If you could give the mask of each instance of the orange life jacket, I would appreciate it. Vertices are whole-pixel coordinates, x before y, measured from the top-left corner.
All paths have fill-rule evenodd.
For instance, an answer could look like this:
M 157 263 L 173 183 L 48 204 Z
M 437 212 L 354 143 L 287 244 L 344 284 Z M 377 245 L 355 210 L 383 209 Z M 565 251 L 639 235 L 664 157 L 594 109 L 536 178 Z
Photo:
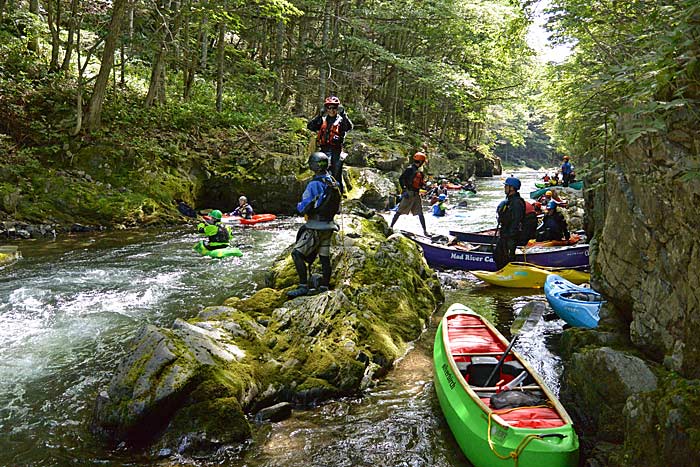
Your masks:
M 342 118 L 339 114 L 328 129 L 328 118 L 324 118 L 322 125 L 318 132 L 317 139 L 318 145 L 321 146 L 332 145 L 337 146 L 341 144 L 340 125 Z

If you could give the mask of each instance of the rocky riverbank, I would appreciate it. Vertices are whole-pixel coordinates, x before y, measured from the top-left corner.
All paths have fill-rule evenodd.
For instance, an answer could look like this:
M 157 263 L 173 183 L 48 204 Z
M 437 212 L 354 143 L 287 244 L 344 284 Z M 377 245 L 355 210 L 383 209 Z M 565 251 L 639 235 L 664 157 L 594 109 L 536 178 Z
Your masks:
M 233 297 L 220 304 L 208 307 L 192 320 L 177 320 L 171 329 L 144 326 L 121 363 L 108 387 L 101 391 L 96 404 L 93 422 L 94 430 L 115 439 L 150 446 L 153 454 L 210 452 L 224 445 L 234 445 L 248 439 L 251 432 L 249 418 L 258 413 L 261 419 L 286 412 L 286 404 L 307 405 L 330 398 L 359 392 L 392 367 L 393 363 L 410 349 L 410 343 L 421 335 L 430 316 L 444 298 L 437 277 L 427 266 L 421 252 L 412 241 L 391 232 L 384 219 L 358 203 L 353 207 L 347 205 L 337 246 L 333 250 L 333 275 L 330 292 L 287 301 L 285 292 L 296 285 L 297 278 L 288 251 L 279 257 L 266 279 L 266 286 L 250 297 Z M 273 415 L 268 414 L 270 407 L 282 408 Z

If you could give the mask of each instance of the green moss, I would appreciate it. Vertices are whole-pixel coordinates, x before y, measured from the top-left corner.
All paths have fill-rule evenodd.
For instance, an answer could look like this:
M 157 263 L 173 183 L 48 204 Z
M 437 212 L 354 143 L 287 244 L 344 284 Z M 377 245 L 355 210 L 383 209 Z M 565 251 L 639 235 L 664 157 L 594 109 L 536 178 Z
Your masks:
M 171 422 L 166 437 L 174 441 L 173 445 L 178 445 L 181 438 L 192 433 L 197 433 L 197 441 L 188 447 L 190 451 L 210 450 L 213 446 L 245 441 L 251 434 L 251 428 L 236 397 L 225 397 L 205 401 L 184 407 L 177 412 Z
M 250 315 L 265 314 L 270 314 L 272 310 L 282 305 L 286 300 L 286 296 L 282 291 L 269 288 L 263 288 L 247 299 L 242 299 L 236 300 L 230 299 L 225 302 L 226 305 L 234 306 L 239 310 Z

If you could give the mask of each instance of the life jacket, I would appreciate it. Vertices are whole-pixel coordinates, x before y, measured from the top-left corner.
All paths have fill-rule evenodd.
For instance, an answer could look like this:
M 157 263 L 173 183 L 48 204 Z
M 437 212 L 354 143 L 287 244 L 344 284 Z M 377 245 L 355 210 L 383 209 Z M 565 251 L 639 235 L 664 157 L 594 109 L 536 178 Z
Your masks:
M 537 215 L 534 206 L 529 201 L 524 201 L 525 207 L 525 214 L 521 223 L 520 233 L 518 237 L 517 245 L 525 245 L 531 239 L 535 239 L 537 235 Z
M 342 199 L 342 194 L 339 185 L 331 175 L 318 180 L 324 184 L 324 192 L 318 205 L 310 209 L 307 213 L 310 219 L 314 219 L 325 222 L 329 222 L 333 220 L 334 216 L 339 212 Z M 311 203 L 312 205 L 316 203 Z
M 216 234 L 208 237 L 210 244 L 219 244 L 228 243 L 230 240 L 229 232 L 225 226 L 221 224 L 217 224 L 218 229 Z
M 419 191 L 425 184 L 425 175 L 420 171 L 416 171 L 416 173 L 412 181 L 411 182 L 411 188 L 415 191 Z
M 334 121 L 329 126 L 328 122 L 328 118 L 323 118 L 321 127 L 318 132 L 317 137 L 317 142 L 320 147 L 331 145 L 334 146 L 338 146 L 342 144 L 342 140 L 340 128 L 343 116 L 337 115 Z

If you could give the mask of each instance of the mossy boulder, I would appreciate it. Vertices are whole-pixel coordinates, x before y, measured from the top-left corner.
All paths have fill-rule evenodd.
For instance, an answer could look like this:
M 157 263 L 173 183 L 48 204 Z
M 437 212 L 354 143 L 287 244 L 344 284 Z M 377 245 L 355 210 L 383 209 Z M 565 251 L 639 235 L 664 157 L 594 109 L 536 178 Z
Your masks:
M 429 269 L 420 251 L 413 242 L 399 235 L 393 235 L 383 219 L 355 202 L 353 210 L 364 215 L 346 214 L 337 220 L 343 228 L 332 251 L 333 274 L 331 291 L 286 301 L 285 291 L 295 286 L 298 280 L 288 254 L 279 256 L 267 278 L 267 286 L 248 298 L 231 297 L 222 305 L 205 308 L 197 317 L 187 321 L 178 319 L 171 330 L 146 325 L 136 338 L 129 354 L 123 359 L 108 388 L 99 394 L 93 421 L 93 428 L 118 440 L 129 440 L 152 445 L 159 452 L 197 453 L 244 440 L 251 434 L 246 415 L 279 403 L 310 404 L 330 398 L 356 393 L 390 370 L 394 362 L 406 353 L 412 341 L 420 336 L 443 296 L 436 274 Z

